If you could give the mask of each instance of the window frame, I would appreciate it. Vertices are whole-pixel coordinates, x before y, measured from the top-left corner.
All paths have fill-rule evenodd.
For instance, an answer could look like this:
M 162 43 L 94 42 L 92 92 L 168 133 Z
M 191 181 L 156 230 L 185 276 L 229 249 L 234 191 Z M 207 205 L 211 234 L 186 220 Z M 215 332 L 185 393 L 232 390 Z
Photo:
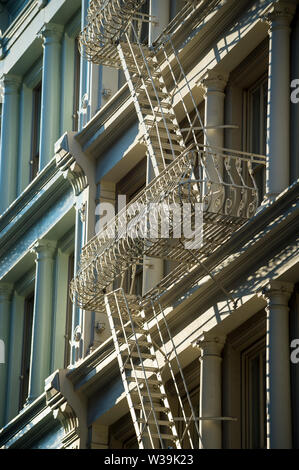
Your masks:
M 252 397 L 253 378 L 251 374 L 250 366 L 255 358 L 259 357 L 259 403 L 261 410 L 259 413 L 259 425 L 260 441 L 258 449 L 262 449 L 266 448 L 266 386 L 265 382 L 266 376 L 265 368 L 266 362 L 266 338 L 263 337 L 241 353 L 241 379 L 242 401 L 242 449 L 254 449 L 253 442 L 253 430 L 252 413 L 254 404 L 251 399 Z M 265 364 L 263 361 L 263 356 L 265 356 Z
M 24 312 L 23 335 L 22 352 L 20 378 L 19 406 L 19 411 L 21 411 L 25 405 L 28 397 L 29 390 L 30 368 L 30 361 L 32 349 L 33 320 L 34 318 L 34 292 L 32 292 L 24 299 Z

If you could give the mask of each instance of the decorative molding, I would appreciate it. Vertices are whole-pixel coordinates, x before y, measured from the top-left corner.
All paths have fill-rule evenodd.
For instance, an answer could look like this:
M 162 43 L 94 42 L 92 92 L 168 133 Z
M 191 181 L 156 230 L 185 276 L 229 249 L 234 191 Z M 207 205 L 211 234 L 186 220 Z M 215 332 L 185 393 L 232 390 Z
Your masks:
M 10 283 L 2 282 L 0 282 L 0 302 L 6 302 L 10 301 L 13 291 L 14 285 Z
M 288 306 L 288 302 L 294 289 L 294 283 L 285 282 L 277 280 L 270 280 L 262 289 L 259 295 L 263 297 L 267 300 L 268 304 L 270 303 L 273 305 L 279 305 Z
M 203 78 L 198 84 L 204 88 L 206 93 L 217 92 L 223 93 L 228 81 L 229 75 L 228 73 L 212 70 L 208 70 L 204 77 Z
M 86 202 L 82 204 L 79 210 L 81 222 L 84 223 L 86 222 L 87 208 Z
M 3 94 L 5 95 L 10 94 L 17 94 L 19 91 L 21 84 L 22 80 L 20 76 L 11 74 L 3 74 L 1 78 L 1 85 L 3 90 Z
M 60 43 L 63 34 L 64 28 L 64 26 L 58 24 L 50 23 L 45 23 L 41 30 L 40 29 L 39 37 L 44 40 L 43 41 L 44 46 L 55 43 Z
M 79 448 L 79 421 L 73 409 L 69 404 L 61 392 L 60 386 L 59 371 L 57 371 L 46 380 L 45 390 L 46 394 L 46 400 L 48 407 L 52 410 L 54 418 L 59 420 L 64 429 L 64 436 L 62 440 L 63 448 L 68 449 L 74 449 Z
M 289 26 L 294 16 L 296 9 L 297 1 L 295 0 L 284 1 L 278 0 L 273 4 L 271 8 L 261 19 L 266 22 L 270 26 L 269 32 L 278 29 L 286 29 L 290 30 Z
M 44 259 L 53 259 L 56 249 L 57 245 L 56 241 L 41 239 L 43 240 L 38 240 L 33 246 L 30 251 L 35 254 L 36 254 L 36 260 L 37 262 Z
M 38 10 L 39 11 L 43 9 L 47 5 L 48 1 L 49 0 L 37 0 L 36 2 Z
M 68 180 L 72 187 L 74 192 L 74 195 L 77 196 L 88 186 L 88 182 L 85 173 L 82 168 L 78 163 L 75 156 L 70 153 L 68 134 L 66 133 L 55 145 L 55 151 L 56 163 L 57 167 L 63 174 L 64 178 Z
M 194 347 L 198 347 L 200 348 L 202 352 L 202 356 L 200 357 L 209 356 L 218 356 L 220 357 L 226 341 L 226 337 L 224 336 L 216 336 L 211 332 L 204 332 L 200 338 L 195 342 Z

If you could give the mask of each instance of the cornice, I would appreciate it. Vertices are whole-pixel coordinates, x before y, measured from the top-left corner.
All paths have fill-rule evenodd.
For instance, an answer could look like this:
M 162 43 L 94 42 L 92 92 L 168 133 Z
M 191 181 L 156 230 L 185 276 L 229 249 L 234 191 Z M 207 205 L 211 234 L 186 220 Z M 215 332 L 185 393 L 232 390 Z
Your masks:
M 13 448 L 15 444 L 17 448 L 21 448 L 23 447 L 22 443 L 34 440 L 34 439 L 40 435 L 41 427 L 42 425 L 42 430 L 45 431 L 45 422 L 52 418 L 51 412 L 46 403 L 46 397 L 45 393 L 30 405 L 26 407 L 7 425 L 0 431 L 0 448 Z
M 121 134 L 131 125 L 135 122 L 137 122 L 137 117 L 134 105 L 130 95 L 128 85 L 124 85 L 111 99 L 89 122 L 75 137 L 78 142 L 81 146 L 83 151 L 96 158 L 98 158 L 115 140 Z M 122 113 L 117 112 L 122 108 Z
M 42 170 L 34 180 L 0 217 L 0 247 L 1 245 L 0 258 L 7 249 L 8 245 L 13 244 L 25 230 L 36 222 L 43 214 L 47 212 L 48 207 L 64 195 L 70 191 L 68 183 L 63 178 L 56 166 L 55 159 L 52 159 L 50 163 Z

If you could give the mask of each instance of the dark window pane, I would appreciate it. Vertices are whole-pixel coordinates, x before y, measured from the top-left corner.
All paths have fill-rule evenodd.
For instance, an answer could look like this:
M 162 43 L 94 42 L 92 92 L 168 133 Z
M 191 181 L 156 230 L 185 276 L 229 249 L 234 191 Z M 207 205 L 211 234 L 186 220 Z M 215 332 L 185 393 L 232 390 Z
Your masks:
M 22 363 L 21 366 L 21 381 L 20 396 L 19 409 L 21 410 L 25 404 L 28 396 L 29 379 L 30 369 L 31 344 L 32 340 L 33 315 L 34 307 L 34 295 L 32 294 L 25 300 L 24 311 L 24 318 L 23 341 Z

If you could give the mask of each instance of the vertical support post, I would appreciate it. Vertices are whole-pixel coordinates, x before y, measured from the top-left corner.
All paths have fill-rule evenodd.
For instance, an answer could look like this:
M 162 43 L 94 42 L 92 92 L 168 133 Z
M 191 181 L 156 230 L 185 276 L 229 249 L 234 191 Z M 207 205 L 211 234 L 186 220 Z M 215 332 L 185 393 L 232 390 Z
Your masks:
M 279 1 L 274 4 L 272 12 L 267 15 L 266 19 L 270 27 L 269 32 L 270 41 L 269 50 L 269 64 L 267 126 L 268 131 L 267 140 L 266 198 L 271 200 L 284 190 L 289 186 L 290 172 L 290 35 L 291 31 L 290 24 L 295 12 L 297 2 L 285 1 Z
M 218 418 L 222 416 L 222 367 L 221 369 L 222 359 L 221 355 L 225 342 L 225 337 L 214 337 L 209 333 L 204 333 L 203 339 L 199 340 L 197 343 L 201 350 L 201 358 L 200 356 L 201 368 L 200 395 L 200 418 Z M 222 449 L 222 424 L 220 420 L 200 420 L 200 448 L 205 449 Z
M 61 84 L 61 42 L 63 26 L 55 24 L 47 23 L 42 29 L 40 34 L 43 40 L 43 65 L 42 88 L 41 126 L 40 139 L 40 156 L 39 169 L 42 170 L 49 162 L 54 155 L 54 145 L 59 137 L 60 125 L 60 106 Z
M 0 185 L 1 189 L 0 214 L 2 214 L 14 200 L 17 194 L 17 169 L 19 126 L 19 91 L 21 80 L 18 76 L 7 74 L 2 77 L 3 95 L 3 107 L 1 125 L 0 162 Z
M 203 80 L 202 84 L 205 90 L 205 127 L 207 128 L 205 134 L 205 145 L 222 148 L 224 147 L 224 128 L 217 128 L 217 126 L 224 125 L 224 105 L 225 95 L 224 90 L 226 86 L 228 78 L 228 75 L 212 71 L 208 71 L 206 78 Z M 218 180 L 214 167 L 210 166 L 208 169 L 209 173 L 214 181 Z M 221 160 L 219 170 L 223 173 L 223 163 Z
M 266 384 L 267 406 L 267 447 L 273 449 L 277 448 L 284 449 L 292 448 L 291 396 L 290 365 L 289 315 L 289 311 L 288 302 L 293 290 L 293 284 L 277 281 L 270 281 L 268 285 L 263 289 L 262 294 L 267 302 L 266 312 L 267 316 L 266 347 Z
M 10 341 L 8 355 L 9 361 L 8 365 L 7 386 L 6 420 L 7 424 L 19 413 L 20 397 L 20 375 L 22 364 L 24 321 L 24 306 L 25 298 L 15 291 L 12 300 L 11 316 L 10 335 Z
M 170 18 L 170 0 L 150 0 L 150 15 L 155 17 L 157 20 L 157 24 L 150 24 L 149 29 L 149 45 L 152 45 L 153 43 L 167 26 L 169 22 Z
M 4 426 L 5 422 L 6 409 L 7 397 L 6 392 L 8 369 L 8 354 L 9 344 L 10 322 L 10 317 L 11 297 L 13 289 L 12 285 L 8 283 L 0 283 L 0 338 L 3 347 L 1 351 L 4 357 L 1 357 L 0 366 L 0 429 Z
M 56 242 L 44 240 L 39 240 L 32 249 L 36 256 L 36 273 L 33 323 L 32 344 L 30 364 L 29 391 L 28 403 L 34 401 L 44 391 L 44 380 L 50 375 L 51 347 L 51 331 L 53 300 L 54 264 L 54 256 L 56 249 Z
M 80 76 L 80 103 L 79 126 L 79 131 L 83 128 L 90 119 L 90 99 L 89 92 L 90 80 L 91 64 L 84 58 L 84 54 L 81 53 Z M 89 4 L 89 0 L 82 0 L 81 15 L 81 30 L 83 30 L 87 23 L 87 15 Z
M 93 424 L 91 427 L 90 432 L 90 443 L 89 445 L 90 449 L 103 449 L 101 450 L 109 449 L 109 427 L 106 425 L 97 424 Z

